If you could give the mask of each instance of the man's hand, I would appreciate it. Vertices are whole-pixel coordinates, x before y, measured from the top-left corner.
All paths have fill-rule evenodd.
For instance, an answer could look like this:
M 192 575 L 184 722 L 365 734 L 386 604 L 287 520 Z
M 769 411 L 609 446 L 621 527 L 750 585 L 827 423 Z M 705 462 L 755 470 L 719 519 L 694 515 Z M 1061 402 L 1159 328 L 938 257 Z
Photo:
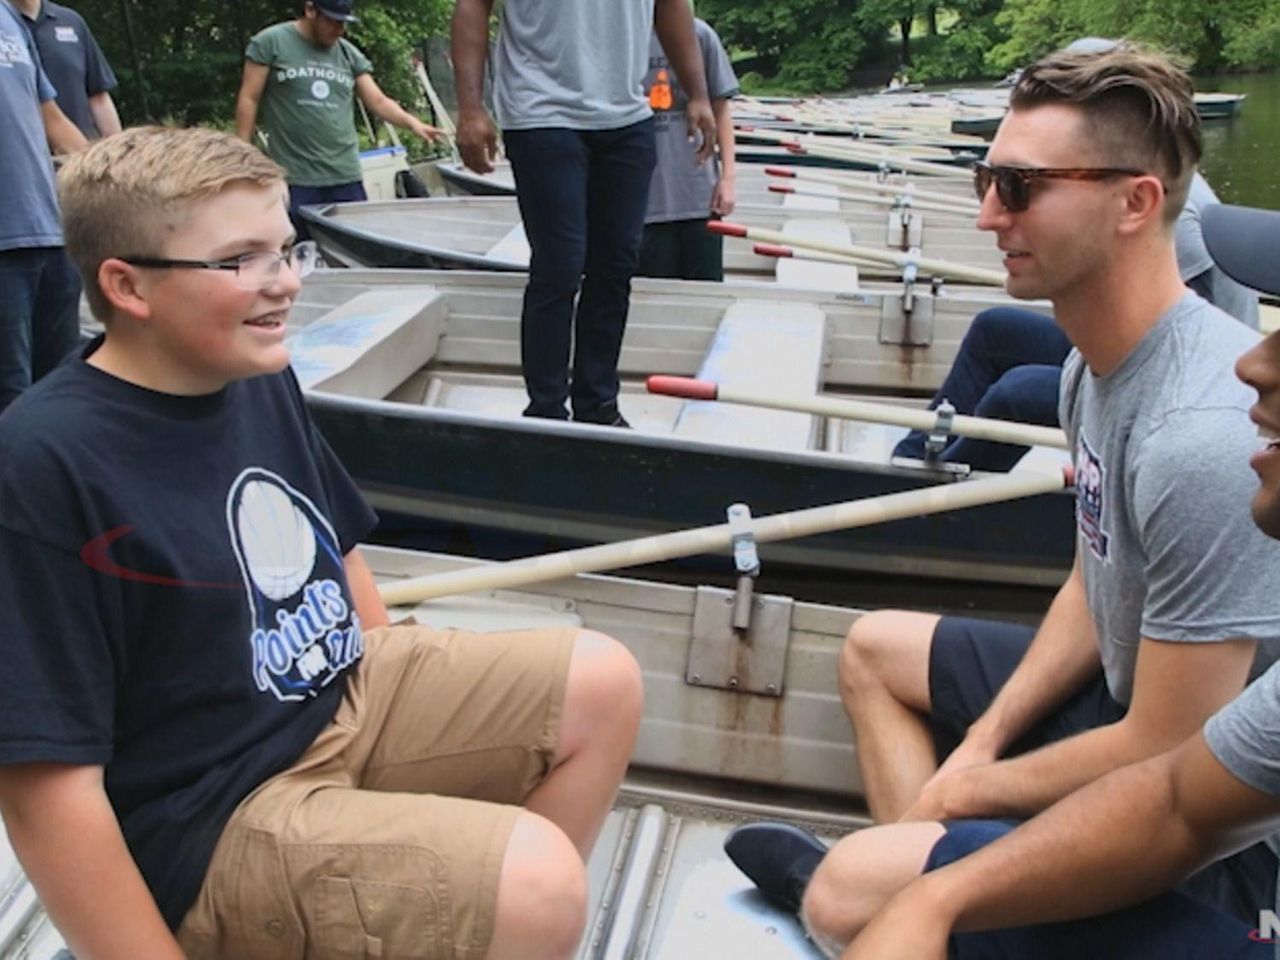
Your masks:
M 457 145 L 463 164 L 468 168 L 478 173 L 488 173 L 493 171 L 497 153 L 497 130 L 486 110 L 461 112 L 457 126 Z
M 987 813 L 977 801 L 979 794 L 977 786 L 989 765 L 965 767 L 945 773 L 941 770 L 924 785 L 918 798 L 902 815 L 901 821 L 922 821 L 955 819 L 982 816 Z
M 842 956 L 841 960 L 946 960 L 948 941 L 951 931 L 949 919 L 945 918 L 932 902 L 913 895 L 913 889 L 919 885 L 914 883 L 887 903 L 864 928 Z
M 711 200 L 711 212 L 720 217 L 729 216 L 736 207 L 736 187 L 733 179 L 722 177 L 717 183 Z
M 704 97 L 689 100 L 686 110 L 687 131 L 691 142 L 698 142 L 698 148 L 695 155 L 695 162 L 700 166 L 710 159 L 714 150 L 717 134 L 715 119 L 709 100 Z M 701 137 L 700 142 L 695 139 Z

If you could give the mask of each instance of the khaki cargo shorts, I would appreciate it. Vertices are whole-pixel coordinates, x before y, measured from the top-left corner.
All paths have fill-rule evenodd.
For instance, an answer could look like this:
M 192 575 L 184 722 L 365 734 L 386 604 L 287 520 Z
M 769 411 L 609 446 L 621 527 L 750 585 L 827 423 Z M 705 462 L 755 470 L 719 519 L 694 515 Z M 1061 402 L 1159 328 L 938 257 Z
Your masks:
M 384 957 L 462 960 L 483 957 L 493 933 L 500 867 L 519 806 L 546 774 L 557 743 L 575 629 L 484 634 L 401 625 L 367 631 L 365 655 L 332 722 L 294 766 L 265 782 L 238 806 L 219 841 L 201 891 L 177 934 L 188 957 L 264 960 Z

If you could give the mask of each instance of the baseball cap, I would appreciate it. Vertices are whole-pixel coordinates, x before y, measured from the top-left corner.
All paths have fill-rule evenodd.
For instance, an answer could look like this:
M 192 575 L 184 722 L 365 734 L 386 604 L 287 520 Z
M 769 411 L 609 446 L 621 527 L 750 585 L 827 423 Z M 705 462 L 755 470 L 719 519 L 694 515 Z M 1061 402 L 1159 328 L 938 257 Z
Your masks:
M 359 18 L 353 14 L 353 0 L 310 0 L 315 8 L 322 14 L 331 19 L 347 22 L 358 22 Z

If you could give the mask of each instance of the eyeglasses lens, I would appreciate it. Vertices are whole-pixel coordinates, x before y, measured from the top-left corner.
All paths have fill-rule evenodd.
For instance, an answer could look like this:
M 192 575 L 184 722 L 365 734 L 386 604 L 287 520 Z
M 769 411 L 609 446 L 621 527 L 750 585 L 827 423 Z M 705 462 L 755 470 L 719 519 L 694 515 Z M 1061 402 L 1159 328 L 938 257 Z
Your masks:
M 284 255 L 266 252 L 246 256 L 240 260 L 236 275 L 238 285 L 244 290 L 262 290 L 272 285 L 278 277 L 283 264 L 287 261 L 294 274 L 300 279 L 306 277 L 314 270 L 318 257 L 318 251 L 314 241 L 305 241 L 295 245 L 288 253 Z

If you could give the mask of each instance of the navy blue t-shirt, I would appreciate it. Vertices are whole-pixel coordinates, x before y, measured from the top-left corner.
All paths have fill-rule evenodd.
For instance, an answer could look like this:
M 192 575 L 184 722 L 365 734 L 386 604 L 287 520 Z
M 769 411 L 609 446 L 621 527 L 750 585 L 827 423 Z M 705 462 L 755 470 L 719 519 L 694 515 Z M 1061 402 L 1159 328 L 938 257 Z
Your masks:
M 84 19 L 76 11 L 48 0 L 44 0 L 34 20 L 23 17 L 36 42 L 46 75 L 57 91 L 57 105 L 88 139 L 101 137 L 89 105 L 90 98 L 110 91 L 117 86 L 116 77 Z
M 132 854 L 169 925 L 176 930 L 197 895 L 218 838 L 235 806 L 259 784 L 297 759 L 332 718 L 345 689 L 345 676 L 363 652 L 363 638 L 344 574 L 343 556 L 374 527 L 375 517 L 310 420 L 291 371 L 233 383 L 217 394 L 184 398 L 146 390 L 110 376 L 84 362 L 96 344 L 27 391 L 0 418 L 0 763 L 43 761 L 105 766 L 105 785 Z

